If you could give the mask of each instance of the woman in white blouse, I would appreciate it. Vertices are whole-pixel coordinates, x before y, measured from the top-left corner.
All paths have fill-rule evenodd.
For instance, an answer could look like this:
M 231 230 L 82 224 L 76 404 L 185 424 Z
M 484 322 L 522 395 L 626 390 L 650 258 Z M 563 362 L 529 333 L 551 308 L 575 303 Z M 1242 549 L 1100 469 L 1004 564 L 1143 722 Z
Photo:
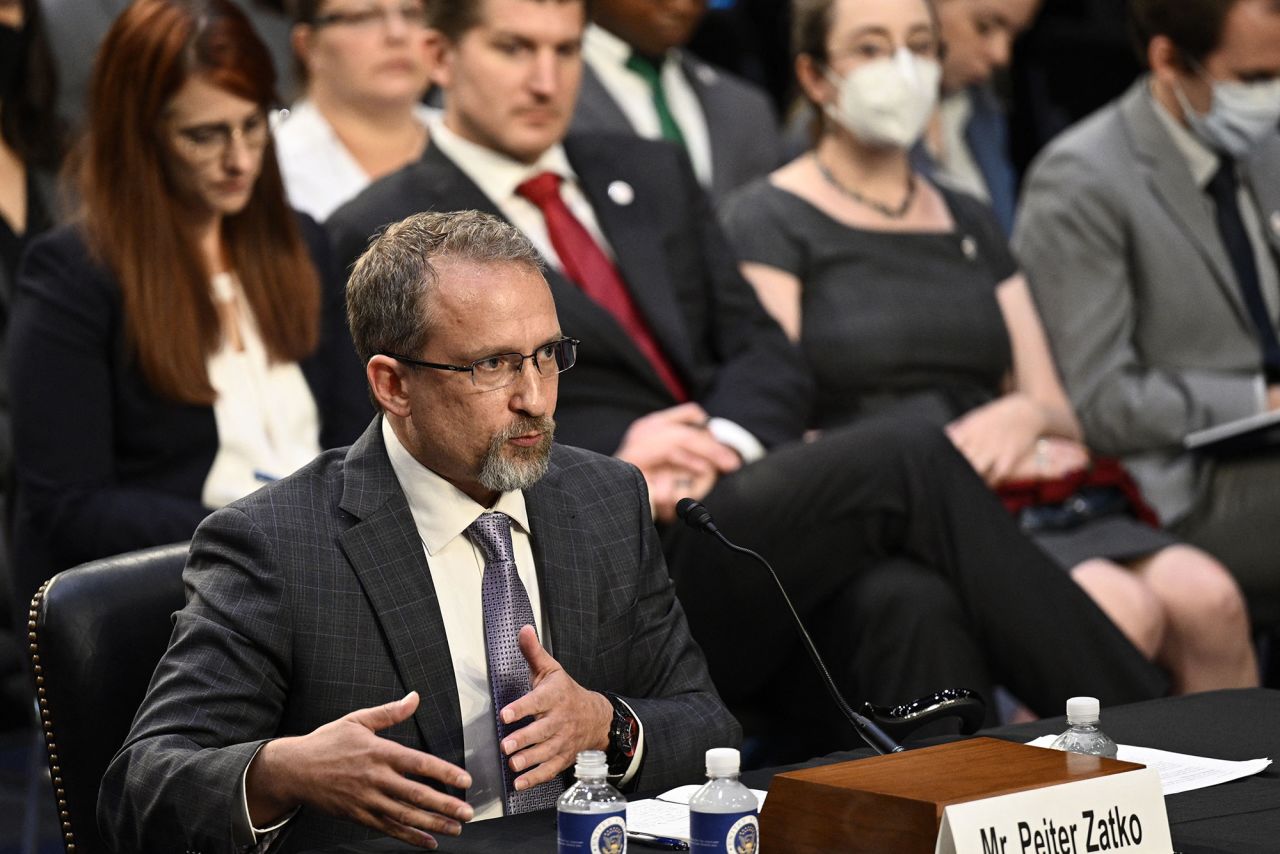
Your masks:
M 424 0 L 301 0 L 296 4 L 293 43 L 306 93 L 282 118 L 276 126 L 277 149 L 288 195 L 293 206 L 321 221 L 373 181 L 419 159 L 427 143 L 426 121 L 432 111 L 420 103 L 429 85 Z
M 136 0 L 113 24 L 97 59 L 86 139 L 76 158 L 83 208 L 77 221 L 34 240 L 19 271 L 9 328 L 16 469 L 15 563 L 23 596 L 54 572 L 82 561 L 189 538 L 206 513 L 295 470 L 322 449 L 352 442 L 371 418 L 363 378 L 346 329 L 342 283 L 334 274 L 322 228 L 288 210 L 266 122 L 274 84 L 270 57 L 242 13 L 228 0 Z

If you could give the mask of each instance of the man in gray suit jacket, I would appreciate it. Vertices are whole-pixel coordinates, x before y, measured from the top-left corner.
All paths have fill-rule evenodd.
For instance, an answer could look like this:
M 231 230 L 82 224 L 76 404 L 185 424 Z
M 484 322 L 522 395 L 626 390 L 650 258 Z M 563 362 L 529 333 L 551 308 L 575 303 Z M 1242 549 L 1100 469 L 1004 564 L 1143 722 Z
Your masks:
M 570 132 L 603 132 L 633 134 L 652 139 L 666 139 L 683 147 L 689 155 L 700 183 L 717 203 L 738 187 L 773 170 L 782 162 L 781 141 L 776 117 L 766 93 L 744 80 L 717 69 L 682 50 L 706 11 L 706 2 L 669 2 L 658 0 L 594 0 L 591 10 L 595 23 L 588 27 L 583 40 L 584 74 Z
M 1013 244 L 1032 286 L 1061 371 L 1093 449 L 1123 457 L 1151 503 L 1176 533 L 1216 555 L 1238 575 L 1259 621 L 1280 620 L 1280 559 L 1265 533 L 1280 525 L 1280 458 L 1272 451 L 1217 462 L 1183 450 L 1187 433 L 1280 407 L 1280 348 L 1276 344 L 1280 291 L 1280 133 L 1280 5 L 1272 0 L 1233 0 L 1189 6 L 1180 0 L 1132 0 L 1151 72 L 1120 99 L 1066 133 L 1039 158 L 1028 179 Z
M 465 821 L 551 805 L 578 750 L 607 749 L 616 783 L 657 789 L 697 779 L 706 747 L 737 744 L 741 730 L 720 702 L 673 593 L 639 473 L 627 464 L 552 442 L 559 372 L 573 366 L 577 342 L 564 337 L 536 252 L 518 231 L 482 213 L 421 214 L 389 228 L 363 257 L 350 279 L 348 301 L 354 338 L 381 414 L 353 447 L 326 453 L 303 470 L 209 517 L 195 535 L 185 578 L 190 595 L 130 735 L 105 776 L 99 802 L 99 823 L 117 851 L 225 851 L 279 840 L 280 850 L 300 850 L 383 833 L 431 848 L 430 834 L 458 834 Z M 485 536 L 495 526 L 510 530 L 501 549 Z

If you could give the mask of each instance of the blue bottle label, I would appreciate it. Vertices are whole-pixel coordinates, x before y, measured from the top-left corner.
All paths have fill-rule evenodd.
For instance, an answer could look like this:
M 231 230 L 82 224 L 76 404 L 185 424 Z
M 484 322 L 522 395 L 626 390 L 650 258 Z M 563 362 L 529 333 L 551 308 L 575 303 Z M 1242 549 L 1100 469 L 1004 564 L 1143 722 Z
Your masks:
M 582 814 L 559 812 L 557 816 L 558 838 L 558 854 L 624 854 L 626 847 L 625 809 L 614 812 Z
M 695 812 L 690 812 L 691 842 L 691 851 L 707 854 L 760 854 L 759 826 L 757 812 L 753 811 L 722 814 Z

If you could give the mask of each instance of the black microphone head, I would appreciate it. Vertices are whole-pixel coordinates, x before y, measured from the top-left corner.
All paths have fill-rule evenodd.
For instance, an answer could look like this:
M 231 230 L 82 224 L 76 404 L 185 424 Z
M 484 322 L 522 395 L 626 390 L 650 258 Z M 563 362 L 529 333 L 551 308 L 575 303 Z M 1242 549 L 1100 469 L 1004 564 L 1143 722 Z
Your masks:
M 686 497 L 677 501 L 676 508 L 677 516 L 689 526 L 695 529 L 715 533 L 716 527 L 710 513 L 699 501 Z

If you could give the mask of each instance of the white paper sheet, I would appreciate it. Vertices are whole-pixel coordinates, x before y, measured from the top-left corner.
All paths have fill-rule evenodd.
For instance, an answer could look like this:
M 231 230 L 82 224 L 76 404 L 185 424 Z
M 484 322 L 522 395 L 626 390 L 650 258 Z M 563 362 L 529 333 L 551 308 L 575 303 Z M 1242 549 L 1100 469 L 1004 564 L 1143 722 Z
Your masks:
M 1222 760 L 1148 748 L 1125 745 L 1118 745 L 1117 756 L 1119 760 L 1142 764 L 1156 771 L 1159 775 L 1164 796 L 1205 788 L 1256 774 L 1267 768 L 1272 760 L 1265 758 L 1236 761 Z M 1048 748 L 1058 735 L 1045 735 L 1027 743 L 1031 746 Z
M 689 841 L 690 831 L 688 802 L 691 796 L 699 789 L 700 785 L 687 785 L 664 792 L 655 799 L 646 799 L 627 803 L 627 830 Z M 767 792 L 752 789 L 759 802 L 759 808 L 763 807 Z

